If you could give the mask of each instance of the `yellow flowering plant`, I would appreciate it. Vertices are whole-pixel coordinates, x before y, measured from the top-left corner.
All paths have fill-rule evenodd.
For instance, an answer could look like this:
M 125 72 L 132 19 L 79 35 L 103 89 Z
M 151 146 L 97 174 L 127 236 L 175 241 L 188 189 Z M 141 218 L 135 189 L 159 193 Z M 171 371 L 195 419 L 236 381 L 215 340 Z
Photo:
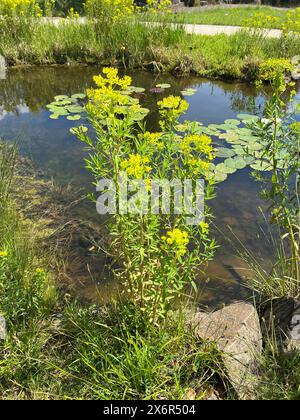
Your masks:
M 41 15 L 41 10 L 36 0 L 0 0 L 0 13 L 3 17 L 18 16 L 37 17 Z
M 95 77 L 96 88 L 88 89 L 88 100 L 86 111 L 95 134 L 91 136 L 87 128 L 81 126 L 71 130 L 86 145 L 90 154 L 85 164 L 92 174 L 96 185 L 102 178 L 114 180 L 118 202 L 121 202 L 121 187 L 118 180 L 125 175 L 132 182 L 145 181 L 146 189 L 137 201 L 134 213 L 114 212 L 107 223 L 112 239 L 110 253 L 118 263 L 118 269 L 114 270 L 115 275 L 121 284 L 124 297 L 143 317 L 144 322 L 159 324 L 172 308 L 174 301 L 182 296 L 188 286 L 195 286 L 196 276 L 200 269 L 214 255 L 215 243 L 209 234 L 210 215 L 208 207 L 204 206 L 206 220 L 192 224 L 187 223 L 186 215 L 179 211 L 175 204 L 171 202 L 169 212 L 164 206 L 158 211 L 143 211 L 141 203 L 145 197 L 149 199 L 158 182 L 165 180 L 191 180 L 194 186 L 199 177 L 206 181 L 205 200 L 213 196 L 214 182 L 209 173 L 209 166 L 214 156 L 214 152 L 211 139 L 207 136 L 196 134 L 196 124 L 185 122 L 185 131 L 180 136 L 175 128 L 179 118 L 188 108 L 188 103 L 180 97 L 170 96 L 158 102 L 161 131 L 151 132 L 147 129 L 146 117 L 148 112 L 132 94 L 131 78 L 127 76 L 120 77 L 117 70 L 113 68 L 104 68 L 103 74 Z M 165 191 L 158 189 L 159 200 L 165 200 Z M 183 201 L 182 196 L 179 201 L 179 208 Z M 176 194 L 175 187 L 171 198 Z
M 134 4 L 133 0 L 86 0 L 85 5 L 85 11 L 87 16 L 111 23 L 118 23 L 133 14 L 134 10 Z

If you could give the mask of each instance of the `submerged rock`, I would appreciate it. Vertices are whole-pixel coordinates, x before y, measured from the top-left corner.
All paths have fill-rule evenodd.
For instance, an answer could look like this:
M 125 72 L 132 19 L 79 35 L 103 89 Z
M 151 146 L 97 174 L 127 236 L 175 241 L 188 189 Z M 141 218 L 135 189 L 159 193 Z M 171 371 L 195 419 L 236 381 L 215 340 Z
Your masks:
M 0 340 L 5 340 L 6 336 L 6 322 L 4 317 L 2 316 L 0 316 Z
M 256 381 L 256 376 L 252 373 L 262 350 L 262 337 L 258 315 L 255 308 L 251 304 L 243 302 L 238 302 L 227 306 L 220 310 L 210 313 L 196 313 L 194 321 L 195 333 L 200 338 L 216 341 L 217 346 L 223 355 L 223 361 L 227 372 L 228 378 L 235 391 L 241 399 L 252 398 L 252 391 Z

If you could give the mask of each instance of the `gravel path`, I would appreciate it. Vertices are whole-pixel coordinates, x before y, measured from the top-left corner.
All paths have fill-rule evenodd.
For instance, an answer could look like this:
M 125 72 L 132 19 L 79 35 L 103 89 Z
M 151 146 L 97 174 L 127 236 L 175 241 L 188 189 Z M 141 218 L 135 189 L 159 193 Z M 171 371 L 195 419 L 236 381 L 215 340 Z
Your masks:
M 245 28 L 238 26 L 229 26 L 215 25 L 193 24 L 183 24 L 184 27 L 187 33 L 193 34 L 204 35 L 212 35 L 225 34 L 230 35 L 235 33 Z M 282 32 L 278 29 L 269 29 L 271 30 L 266 29 L 265 32 L 266 36 L 272 38 L 279 38 Z
M 170 23 L 170 27 L 176 27 L 182 25 L 187 33 L 191 34 L 206 35 L 212 35 L 225 34 L 230 35 L 235 33 L 245 28 L 238 26 L 213 25 L 197 24 L 174 24 Z M 51 23 L 57 26 L 63 23 L 68 23 L 72 21 L 62 18 L 43 18 L 45 22 Z M 281 35 L 281 30 L 277 29 L 269 29 L 271 30 L 266 29 L 265 32 L 266 36 L 272 38 L 279 38 Z M 86 20 L 83 16 L 76 21 L 81 24 L 84 24 Z M 149 24 L 152 26 L 157 26 L 161 23 L 150 22 L 152 23 L 146 23 L 144 24 Z

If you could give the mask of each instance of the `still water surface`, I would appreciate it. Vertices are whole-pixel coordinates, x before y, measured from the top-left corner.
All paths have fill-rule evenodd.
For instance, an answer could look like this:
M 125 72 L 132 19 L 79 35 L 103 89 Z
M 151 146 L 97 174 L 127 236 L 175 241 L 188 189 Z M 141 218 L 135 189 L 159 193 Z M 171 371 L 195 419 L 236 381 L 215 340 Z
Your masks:
M 100 68 L 78 67 L 64 68 L 58 67 L 44 68 L 10 69 L 5 80 L 0 80 L 0 137 L 12 141 L 17 139 L 20 145 L 21 153 L 31 158 L 39 169 L 49 178 L 54 178 L 58 183 L 69 184 L 86 189 L 91 189 L 91 179 L 84 167 L 85 152 L 83 146 L 68 130 L 75 124 L 61 116 L 58 120 L 51 120 L 46 105 L 52 101 L 55 95 L 65 94 L 70 95 L 80 92 L 93 85 L 92 77 L 100 72 Z M 266 209 L 265 203 L 259 199 L 259 185 L 251 179 L 248 168 L 235 173 L 217 187 L 217 197 L 211 202 L 215 217 L 216 233 L 220 246 L 215 259 L 208 268 L 204 276 L 199 281 L 202 291 L 200 300 L 207 305 L 248 297 L 249 293 L 241 284 L 240 269 L 243 265 L 236 256 L 234 246 L 230 245 L 225 238 L 231 236 L 229 228 L 233 230 L 238 239 L 264 263 L 270 260 L 271 249 L 262 232 L 268 229 L 259 208 Z M 135 72 L 132 76 L 134 85 L 146 88 L 146 94 L 142 98 L 143 103 L 151 110 L 148 119 L 148 128 L 156 130 L 158 117 L 156 103 L 165 94 L 181 95 L 181 90 L 191 87 L 198 89 L 196 94 L 185 98 L 190 104 L 189 109 L 184 118 L 201 122 L 205 124 L 214 123 L 222 123 L 225 119 L 233 118 L 240 112 L 252 113 L 261 112 L 266 98 L 252 86 L 240 83 L 225 83 L 217 81 L 213 82 L 197 78 L 177 78 L 167 75 L 154 76 L 145 72 Z M 101 300 L 107 300 L 114 289 L 114 285 L 100 279 L 90 277 L 85 267 L 81 267 L 86 274 L 86 280 L 75 286 L 83 296 L 96 297 L 96 288 Z M 148 91 L 158 83 L 170 83 L 172 87 L 163 94 L 156 94 Z M 88 204 L 89 213 L 85 210 L 84 217 L 96 218 L 95 208 Z

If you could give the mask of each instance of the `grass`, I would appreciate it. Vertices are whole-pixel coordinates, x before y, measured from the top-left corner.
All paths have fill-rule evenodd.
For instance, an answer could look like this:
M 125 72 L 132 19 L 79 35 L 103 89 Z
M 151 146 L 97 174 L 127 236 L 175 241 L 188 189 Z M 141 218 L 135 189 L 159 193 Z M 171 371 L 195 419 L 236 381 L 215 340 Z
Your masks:
M 37 65 L 75 63 L 114 65 L 130 68 L 148 68 L 163 71 L 169 71 L 179 74 L 187 74 L 191 73 L 201 76 L 226 79 L 254 80 L 262 62 L 270 58 L 289 58 L 299 53 L 299 43 L 297 38 L 288 38 L 272 39 L 264 37 L 258 30 L 251 34 L 246 31 L 231 35 L 204 36 L 187 34 L 180 27 L 173 29 L 165 25 L 160 26 L 159 30 L 135 20 L 130 20 L 125 24 L 107 28 L 94 22 L 89 21 L 85 24 L 72 23 L 62 24 L 57 27 L 50 24 L 29 24 L 29 28 L 13 34 L 9 28 L 1 28 L 4 35 L 0 37 L 0 52 L 6 59 L 9 65 L 18 65 L 22 64 Z
M 262 7 L 236 7 L 232 8 L 224 7 L 215 7 L 210 9 L 206 9 L 188 12 L 189 11 L 179 11 L 169 16 L 168 20 L 173 22 L 182 23 L 216 25 L 243 26 L 247 26 L 247 20 L 252 18 L 259 13 L 263 19 L 269 16 L 277 18 L 269 23 L 265 19 L 266 27 L 280 29 L 283 22 L 284 22 L 287 12 L 285 9 L 281 9 L 264 6 Z

